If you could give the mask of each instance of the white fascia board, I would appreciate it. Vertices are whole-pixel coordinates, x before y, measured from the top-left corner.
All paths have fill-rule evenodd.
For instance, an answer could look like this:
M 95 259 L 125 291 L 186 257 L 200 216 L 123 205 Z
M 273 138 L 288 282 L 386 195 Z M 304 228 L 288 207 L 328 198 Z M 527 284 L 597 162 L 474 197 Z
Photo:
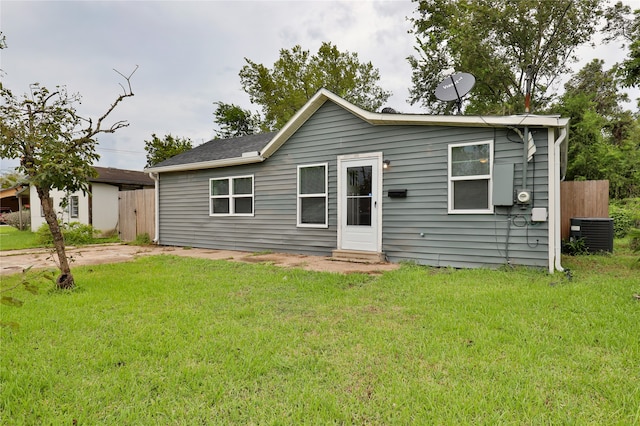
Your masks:
M 468 127 L 517 127 L 526 126 L 552 128 L 565 127 L 568 120 L 559 117 L 549 116 L 524 115 L 520 116 L 473 116 L 435 115 L 388 114 L 368 113 L 374 116 L 367 120 L 371 124 L 408 125 L 434 125 Z
M 257 163 L 264 161 L 265 157 L 258 155 L 254 155 L 250 156 L 247 156 L 200 162 L 174 165 L 159 167 L 150 167 L 143 170 L 147 173 L 159 173 L 174 172 L 196 170 L 216 168 L 233 166 L 246 164 Z
M 375 113 L 364 110 L 356 106 L 325 89 L 321 89 L 299 110 L 273 138 L 260 154 L 267 159 L 281 146 L 328 100 L 332 101 L 361 119 L 373 125 L 408 125 L 478 127 L 518 127 L 522 126 L 543 127 L 566 127 L 569 119 L 564 119 L 557 116 L 540 116 L 531 114 L 510 116 L 473 116 L 451 115 L 401 114 Z

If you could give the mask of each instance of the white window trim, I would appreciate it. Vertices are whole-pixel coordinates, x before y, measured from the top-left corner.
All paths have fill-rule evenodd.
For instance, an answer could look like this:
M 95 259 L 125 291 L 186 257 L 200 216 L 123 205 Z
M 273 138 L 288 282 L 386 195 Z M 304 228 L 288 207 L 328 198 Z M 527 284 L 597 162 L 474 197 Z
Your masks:
M 315 163 L 313 164 L 298 165 L 297 168 L 297 227 L 306 228 L 328 228 L 328 163 Z M 300 191 L 301 186 L 300 177 L 300 168 L 318 167 L 322 165 L 325 169 L 325 186 L 324 184 L 325 191 L 324 193 L 308 194 L 301 194 Z M 319 198 L 323 196 L 325 199 L 325 217 L 324 224 L 309 224 L 301 223 L 301 198 Z
M 448 164 L 448 175 L 447 179 L 448 189 L 448 214 L 494 214 L 494 207 L 492 203 L 493 175 L 494 151 L 494 140 L 485 140 L 483 141 L 478 141 L 462 143 L 450 144 L 448 146 L 448 156 L 447 160 Z M 476 175 L 456 177 L 452 177 L 452 149 L 463 146 L 478 145 L 482 145 L 487 143 L 489 146 L 489 167 L 490 167 L 488 175 Z M 455 210 L 453 207 L 454 202 L 453 191 L 453 181 L 483 180 L 487 179 L 488 180 L 488 209 L 475 209 Z
M 69 195 L 69 206 L 68 204 L 69 212 L 69 217 L 75 219 L 79 218 L 79 196 L 75 195 L 71 195 L 70 197 Z M 76 211 L 74 215 L 74 204 Z M 75 198 L 75 203 L 74 201 Z
M 255 179 L 253 174 L 251 175 L 245 175 L 214 178 L 209 178 L 209 185 L 208 189 L 209 193 L 209 217 L 224 217 L 231 216 L 242 217 L 240 216 L 249 217 L 253 217 L 255 214 Z M 251 178 L 251 194 L 239 194 L 237 197 L 233 192 L 233 179 Z M 233 201 L 237 198 L 248 198 L 250 197 L 252 201 L 252 213 L 235 213 L 234 210 L 235 204 Z M 221 195 L 215 196 L 211 194 L 211 189 L 212 181 L 217 181 L 220 180 L 227 180 L 229 184 L 229 195 Z M 213 200 L 224 198 L 229 200 L 229 213 L 213 213 L 212 208 Z

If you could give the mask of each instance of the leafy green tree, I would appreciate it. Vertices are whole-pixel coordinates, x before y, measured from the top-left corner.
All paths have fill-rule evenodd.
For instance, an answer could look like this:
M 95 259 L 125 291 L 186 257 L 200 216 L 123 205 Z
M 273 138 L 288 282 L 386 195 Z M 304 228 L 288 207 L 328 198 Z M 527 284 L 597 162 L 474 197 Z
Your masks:
M 239 73 L 243 90 L 249 94 L 251 102 L 261 106 L 264 119 L 261 127 L 265 130 L 275 130 L 281 128 L 320 88 L 325 88 L 366 110 L 377 110 L 392 94 L 382 89 L 378 84 L 380 78 L 378 69 L 373 67 L 372 62 L 360 63 L 357 53 L 340 52 L 337 47 L 325 41 L 314 56 L 297 44 L 291 50 L 281 49 L 280 56 L 271 69 L 245 58 L 246 64 Z
M 145 141 L 145 147 L 147 162 L 146 167 L 151 167 L 163 161 L 188 150 L 192 149 L 192 141 L 188 138 L 181 138 L 172 136 L 171 134 L 167 135 L 162 139 L 158 138 L 154 132 L 150 141 Z
M 613 40 L 618 40 L 622 42 L 623 48 L 628 47 L 628 52 L 627 56 L 618 66 L 618 73 L 621 78 L 621 82 L 624 87 L 640 87 L 640 9 L 636 9 L 633 13 L 628 5 L 619 2 L 607 9 L 605 16 L 607 24 L 604 29 L 604 33 L 606 34 L 605 43 Z M 638 99 L 638 105 L 640 108 L 640 99 Z
M 106 112 L 96 120 L 82 118 L 77 112 L 75 106 L 80 100 L 79 94 L 70 95 L 63 86 L 52 92 L 38 84 L 31 85 L 31 93 L 20 98 L 14 95 L 7 88 L 0 90 L 3 102 L 0 106 L 0 158 L 15 158 L 20 160 L 18 171 L 26 176 L 29 183 L 35 186 L 39 198 L 41 202 L 46 222 L 52 235 L 60 270 L 56 283 L 59 288 L 73 288 L 75 284 L 66 254 L 64 239 L 56 215 L 50 192 L 55 189 L 71 192 L 88 190 L 88 179 L 96 174 L 92 166 L 99 156 L 96 152 L 97 136 L 101 133 L 113 133 L 129 124 L 120 120 L 106 128 L 105 121 L 113 110 L 125 99 L 134 95 L 131 89 L 130 79 L 133 72 L 126 78 L 127 88 L 108 108 Z
M 607 179 L 610 183 L 610 197 L 618 199 L 640 195 L 640 121 L 629 112 L 624 110 L 619 106 L 629 98 L 619 88 L 614 69 L 607 71 L 603 70 L 604 61 L 596 59 L 586 65 L 565 84 L 565 92 L 557 104 L 553 106 L 553 110 L 570 119 L 570 130 L 569 157 L 566 179 L 574 180 Z
M 469 97 L 465 112 L 475 114 L 509 114 L 523 112 L 526 87 L 527 66 L 531 65 L 532 108 L 541 108 L 547 105 L 553 95 L 550 87 L 558 78 L 569 71 L 569 65 L 577 60 L 574 53 L 576 48 L 589 40 L 596 29 L 604 9 L 603 0 L 507 0 L 415 0 L 418 4 L 416 16 L 411 19 L 416 40 L 416 55 L 408 58 L 413 71 L 410 98 L 412 104 L 419 103 L 431 112 L 451 112 L 454 105 L 441 103 L 435 96 L 435 89 L 445 76 L 455 71 L 469 72 L 475 76 L 476 84 Z
M 25 181 L 25 177 L 20 173 L 16 171 L 7 172 L 0 175 L 0 188 L 3 189 L 10 188 L 16 185 Z
M 249 110 L 246 110 L 234 104 L 229 104 L 222 102 L 214 102 L 217 107 L 214 113 L 215 121 L 219 126 L 221 130 L 215 130 L 216 138 L 223 139 L 243 136 L 253 134 L 260 131 L 260 116 L 252 114 Z

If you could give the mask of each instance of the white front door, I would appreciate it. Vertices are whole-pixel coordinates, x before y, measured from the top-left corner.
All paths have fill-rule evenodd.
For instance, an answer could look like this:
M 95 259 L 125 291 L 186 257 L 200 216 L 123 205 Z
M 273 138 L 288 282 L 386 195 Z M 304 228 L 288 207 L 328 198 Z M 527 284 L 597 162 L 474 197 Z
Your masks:
M 379 252 L 381 251 L 381 194 L 381 174 L 382 154 L 378 153 L 343 156 L 338 157 L 339 178 L 338 176 L 339 221 L 338 244 L 339 249 Z

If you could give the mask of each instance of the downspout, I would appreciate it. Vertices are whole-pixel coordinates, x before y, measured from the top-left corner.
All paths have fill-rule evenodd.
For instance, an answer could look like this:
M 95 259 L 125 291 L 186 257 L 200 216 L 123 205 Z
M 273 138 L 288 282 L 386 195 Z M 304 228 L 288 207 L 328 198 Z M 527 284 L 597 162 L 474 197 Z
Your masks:
M 553 186 L 553 208 L 554 210 L 553 215 L 550 215 L 552 219 L 553 232 L 554 256 L 554 265 L 556 270 L 563 272 L 564 270 L 561 264 L 561 246 L 560 242 L 561 236 L 561 209 L 560 186 L 560 182 L 561 178 L 560 173 L 561 168 L 560 163 L 561 159 L 560 154 L 560 148 L 567 138 L 567 126 L 560 128 L 560 133 L 558 137 L 554 142 L 553 151 L 554 149 L 554 156 L 553 173 L 554 177 Z
M 154 203 L 154 228 L 155 228 L 153 241 L 155 244 L 159 244 L 159 174 L 150 172 L 148 174 L 154 181 L 155 198 Z

